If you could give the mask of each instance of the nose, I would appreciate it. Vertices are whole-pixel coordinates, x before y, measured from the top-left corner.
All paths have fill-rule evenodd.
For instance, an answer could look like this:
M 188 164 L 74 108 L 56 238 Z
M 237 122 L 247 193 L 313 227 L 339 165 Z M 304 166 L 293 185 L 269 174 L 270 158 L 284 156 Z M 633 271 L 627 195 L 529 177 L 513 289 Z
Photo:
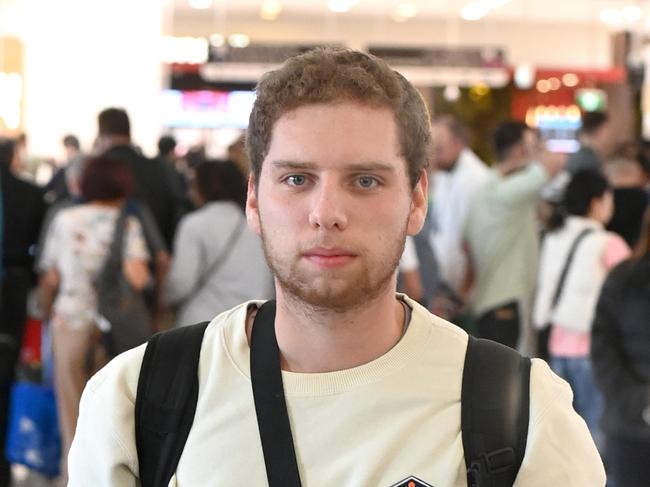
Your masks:
M 330 230 L 335 229 L 342 230 L 347 227 L 348 221 L 344 191 L 337 182 L 329 178 L 322 178 L 312 194 L 313 197 L 309 215 L 309 222 L 312 227 L 316 229 L 325 229 Z

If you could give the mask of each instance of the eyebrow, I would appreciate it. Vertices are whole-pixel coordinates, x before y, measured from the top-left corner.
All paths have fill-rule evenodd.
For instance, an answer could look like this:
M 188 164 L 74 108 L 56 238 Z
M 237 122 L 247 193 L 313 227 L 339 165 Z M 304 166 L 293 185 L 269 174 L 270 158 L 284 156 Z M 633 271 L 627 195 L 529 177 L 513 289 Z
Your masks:
M 383 172 L 395 172 L 395 167 L 386 163 L 373 161 L 369 161 L 365 162 L 346 165 L 344 169 L 349 172 L 370 172 L 374 171 Z M 275 160 L 270 164 L 276 169 L 309 170 L 318 169 L 318 165 L 309 161 L 283 160 Z

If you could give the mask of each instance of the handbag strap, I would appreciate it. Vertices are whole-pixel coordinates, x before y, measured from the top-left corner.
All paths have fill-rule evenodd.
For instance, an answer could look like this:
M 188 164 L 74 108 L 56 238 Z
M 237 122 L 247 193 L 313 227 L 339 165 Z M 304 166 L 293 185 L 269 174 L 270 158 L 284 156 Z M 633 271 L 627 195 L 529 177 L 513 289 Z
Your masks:
M 555 293 L 553 297 L 551 308 L 552 313 L 555 309 L 561 296 L 571 264 L 573 260 L 578 247 L 580 243 L 586 236 L 595 230 L 592 228 L 586 228 L 575 239 L 569 251 L 566 261 L 559 278 Z
M 301 483 L 284 392 L 281 373 L 279 349 L 275 332 L 275 320 L 276 302 L 271 300 L 262 305 L 257 312 L 252 328 L 250 357 L 251 379 L 257 418 L 269 487 L 300 487 Z
M 101 272 L 110 272 L 114 269 L 120 267 L 123 259 L 123 244 L 125 231 L 126 221 L 129 212 L 127 204 L 124 204 L 121 208 L 115 223 L 112 240 L 110 245 L 108 254 Z
M 221 253 L 209 267 L 206 271 L 203 272 L 199 280 L 192 291 L 188 296 L 193 296 L 203 289 L 209 280 L 220 268 L 229 256 L 234 248 L 235 244 L 241 235 L 245 227 L 246 221 L 245 217 L 242 215 L 239 220 L 238 224 L 230 235 Z

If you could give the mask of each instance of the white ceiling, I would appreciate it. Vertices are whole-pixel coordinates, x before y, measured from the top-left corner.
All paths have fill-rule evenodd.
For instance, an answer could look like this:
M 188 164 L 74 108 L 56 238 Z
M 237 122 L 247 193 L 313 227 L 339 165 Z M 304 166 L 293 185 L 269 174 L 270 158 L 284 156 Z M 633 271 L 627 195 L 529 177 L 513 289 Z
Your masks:
M 504 6 L 492 10 L 486 19 L 494 19 L 532 21 L 586 23 L 599 22 L 602 9 L 620 9 L 629 5 L 635 5 L 642 8 L 644 19 L 636 23 L 642 23 L 650 14 L 650 1 L 646 0 L 508 0 Z M 282 15 L 304 15 L 315 16 L 342 15 L 375 17 L 380 16 L 393 17 L 399 3 L 412 3 L 417 7 L 418 17 L 459 18 L 461 9 L 476 0 L 358 0 L 349 12 L 344 14 L 333 14 L 328 8 L 328 0 L 279 0 L 282 5 Z M 212 0 L 212 11 L 243 15 L 257 16 L 263 0 Z M 176 9 L 183 11 L 191 10 L 188 0 L 174 0 Z

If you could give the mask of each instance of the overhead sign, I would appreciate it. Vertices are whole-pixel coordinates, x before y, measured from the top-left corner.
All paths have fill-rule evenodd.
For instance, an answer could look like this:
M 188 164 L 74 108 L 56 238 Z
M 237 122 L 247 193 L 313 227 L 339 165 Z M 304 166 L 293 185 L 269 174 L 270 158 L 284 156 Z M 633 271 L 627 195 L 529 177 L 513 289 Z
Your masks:
M 367 52 L 383 59 L 391 65 L 408 66 L 449 67 L 505 67 L 504 51 L 496 47 L 457 48 L 437 47 L 415 47 L 411 48 L 399 47 L 380 47 L 370 46 Z
M 470 87 L 481 83 L 493 88 L 503 87 L 510 81 L 510 74 L 505 65 L 503 49 L 489 47 L 448 49 L 444 48 L 402 48 L 369 46 L 368 52 L 383 59 L 415 85 L 420 86 L 449 86 Z M 322 46 L 314 45 L 258 45 L 252 44 L 243 48 L 236 48 L 226 44 L 219 46 L 211 46 L 207 63 L 201 65 L 193 72 L 188 72 L 184 67 L 181 73 L 172 69 L 172 87 L 176 89 L 207 89 L 211 86 L 219 85 L 223 89 L 225 83 L 240 83 L 239 89 L 247 89 L 246 83 L 255 84 L 265 72 L 278 67 L 288 58 Z

